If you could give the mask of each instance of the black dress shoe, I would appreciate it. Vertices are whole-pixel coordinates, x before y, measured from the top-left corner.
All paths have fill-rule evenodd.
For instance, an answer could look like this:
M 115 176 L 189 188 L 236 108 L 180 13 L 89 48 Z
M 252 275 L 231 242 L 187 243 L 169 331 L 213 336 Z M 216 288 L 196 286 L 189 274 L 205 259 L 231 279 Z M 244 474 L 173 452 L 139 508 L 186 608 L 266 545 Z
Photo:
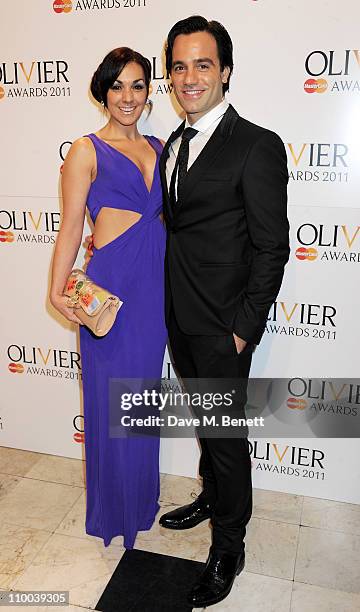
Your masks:
M 212 514 L 212 510 L 210 504 L 205 502 L 199 498 L 192 503 L 181 507 L 180 507 L 161 516 L 159 520 L 160 525 L 169 529 L 182 530 L 191 528 L 203 521 L 210 518 Z
M 210 553 L 204 570 L 198 581 L 193 587 L 188 596 L 188 602 L 194 607 L 203 607 L 217 603 L 224 599 L 230 592 L 236 576 L 243 570 L 245 563 L 245 554 L 233 554 L 214 551 Z

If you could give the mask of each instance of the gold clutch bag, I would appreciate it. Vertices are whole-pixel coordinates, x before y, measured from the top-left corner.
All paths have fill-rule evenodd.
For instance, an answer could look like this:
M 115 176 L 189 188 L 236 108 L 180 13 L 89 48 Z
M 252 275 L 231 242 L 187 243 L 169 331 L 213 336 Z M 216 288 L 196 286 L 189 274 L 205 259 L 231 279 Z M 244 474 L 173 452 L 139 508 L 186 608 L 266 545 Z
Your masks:
M 97 336 L 101 337 L 107 334 L 114 324 L 118 310 L 122 306 L 123 302 L 116 296 L 105 289 L 97 285 L 80 269 L 74 269 L 68 277 L 65 288 L 64 293 L 69 299 L 69 306 L 75 307 L 77 317 Z

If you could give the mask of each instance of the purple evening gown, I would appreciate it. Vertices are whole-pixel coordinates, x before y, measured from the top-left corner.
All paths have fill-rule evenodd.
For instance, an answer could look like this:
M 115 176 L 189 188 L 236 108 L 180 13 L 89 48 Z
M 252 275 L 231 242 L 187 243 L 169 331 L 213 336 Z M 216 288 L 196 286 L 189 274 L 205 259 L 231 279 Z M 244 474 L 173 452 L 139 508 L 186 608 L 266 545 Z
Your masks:
M 106 547 L 114 536 L 123 535 L 125 548 L 132 548 L 138 531 L 150 529 L 159 508 L 159 436 L 147 436 L 132 438 L 109 438 L 109 418 L 108 387 L 110 378 L 154 378 L 160 380 L 167 334 L 164 319 L 164 275 L 165 230 L 159 216 L 162 210 L 162 198 L 158 162 L 163 147 L 156 137 L 145 136 L 155 151 L 157 158 L 152 186 L 149 192 L 139 169 L 130 159 L 94 134 L 89 134 L 97 155 L 97 176 L 90 189 L 87 204 L 93 223 L 102 206 L 141 213 L 142 218 L 122 234 L 103 247 L 95 249 L 86 273 L 97 283 L 120 297 L 124 304 L 119 310 L 115 324 L 108 334 L 102 338 L 96 337 L 84 326 L 79 327 L 83 377 L 87 496 L 86 517 L 86 533 L 103 538 Z

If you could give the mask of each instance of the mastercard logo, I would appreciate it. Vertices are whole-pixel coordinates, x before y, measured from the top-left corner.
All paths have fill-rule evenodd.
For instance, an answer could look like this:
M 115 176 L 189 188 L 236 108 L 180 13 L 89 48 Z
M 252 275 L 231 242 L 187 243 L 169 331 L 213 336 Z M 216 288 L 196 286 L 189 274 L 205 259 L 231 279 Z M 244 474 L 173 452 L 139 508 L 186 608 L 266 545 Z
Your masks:
M 23 365 L 19 363 L 15 363 L 11 362 L 8 367 L 9 371 L 13 373 L 23 373 L 24 371 L 24 367 Z
M 0 242 L 13 242 L 14 240 L 14 234 L 12 233 L 13 232 L 0 230 Z
M 5 91 L 3 87 L 0 87 L 0 99 L 4 98 L 5 96 Z
M 84 441 L 84 433 L 82 432 L 75 432 L 73 436 L 74 441 L 78 443 L 83 443 Z
M 311 247 L 308 248 L 304 247 L 299 247 L 296 251 L 295 256 L 296 254 L 297 259 L 302 260 L 314 261 L 318 257 L 318 253 L 316 249 Z
M 307 403 L 305 400 L 292 397 L 289 397 L 287 401 L 287 406 L 289 409 L 296 410 L 303 410 L 307 407 Z
M 328 86 L 327 80 L 323 79 L 307 79 L 304 84 L 304 88 L 305 92 L 310 93 L 323 93 L 327 90 Z
M 67 13 L 71 12 L 72 8 L 72 2 L 69 0 L 55 0 L 53 3 L 53 10 L 57 13 Z

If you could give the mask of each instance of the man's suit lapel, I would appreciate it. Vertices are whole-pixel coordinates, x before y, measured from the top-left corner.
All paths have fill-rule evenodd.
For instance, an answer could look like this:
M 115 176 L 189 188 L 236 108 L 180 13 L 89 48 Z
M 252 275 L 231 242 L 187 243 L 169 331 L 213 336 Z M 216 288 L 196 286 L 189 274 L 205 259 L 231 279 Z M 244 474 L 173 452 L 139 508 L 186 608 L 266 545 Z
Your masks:
M 218 126 L 190 168 L 185 178 L 182 193 L 182 199 L 186 199 L 186 194 L 192 190 L 200 179 L 201 175 L 207 170 L 213 161 L 221 152 L 232 132 L 235 125 L 239 118 L 238 114 L 230 104 Z M 185 124 L 184 120 L 179 126 L 170 136 L 165 145 L 160 158 L 160 175 L 163 188 L 164 204 L 168 215 L 171 219 L 181 208 L 181 203 L 177 203 L 175 211 L 173 210 L 170 202 L 169 189 L 166 176 L 166 163 L 169 157 L 169 150 L 172 143 L 182 134 Z
M 183 121 L 179 126 L 170 136 L 165 145 L 161 155 L 159 164 L 161 183 L 162 183 L 164 200 L 164 207 L 166 207 L 169 216 L 172 217 L 173 213 L 172 207 L 170 201 L 169 191 L 169 187 L 167 183 L 166 170 L 166 164 L 170 154 L 169 152 L 171 144 L 180 136 L 184 129 L 185 121 Z
M 202 174 L 208 170 L 215 158 L 221 155 L 223 149 L 226 145 L 235 125 L 239 118 L 238 114 L 230 104 L 222 119 L 212 135 L 194 162 L 189 169 L 185 178 L 182 190 L 182 200 L 186 200 L 187 194 L 191 192 L 200 179 Z M 182 207 L 178 205 L 176 211 Z

